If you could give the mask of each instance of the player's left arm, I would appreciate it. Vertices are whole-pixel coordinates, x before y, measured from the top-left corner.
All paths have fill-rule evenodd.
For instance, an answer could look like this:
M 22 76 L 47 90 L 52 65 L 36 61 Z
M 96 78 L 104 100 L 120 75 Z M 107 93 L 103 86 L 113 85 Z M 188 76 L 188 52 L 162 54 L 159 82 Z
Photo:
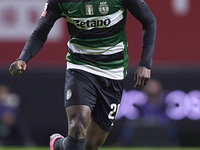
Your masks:
M 153 14 L 146 3 L 142 0 L 124 0 L 123 3 L 125 8 L 129 10 L 132 15 L 138 20 L 141 22 L 143 30 L 143 34 L 142 32 L 143 38 L 142 52 L 141 59 L 139 65 L 136 70 L 134 74 L 134 80 L 136 80 L 135 86 L 133 87 L 141 86 L 145 86 L 149 79 L 150 79 L 152 62 L 152 58 L 154 51 L 154 46 L 156 35 L 156 29 L 157 27 L 156 20 Z
M 48 35 L 54 24 L 60 17 L 61 19 L 61 13 L 59 9 L 57 8 L 57 4 L 52 0 L 48 0 L 46 4 L 45 9 L 40 18 L 36 27 L 26 43 L 21 53 L 21 54 L 17 60 L 22 60 L 27 63 L 27 62 L 39 52 L 43 46 L 47 39 Z
M 25 71 L 27 66 L 27 62 L 39 52 L 43 46 L 43 45 L 47 39 L 47 37 L 51 29 L 56 21 L 60 18 L 61 18 L 61 12 L 57 7 L 56 1 L 52 0 L 48 0 L 48 2 L 47 2 L 44 10 L 41 16 L 35 29 L 29 38 L 24 47 L 18 59 L 10 65 L 9 72 L 10 70 L 11 75 L 15 76 Z

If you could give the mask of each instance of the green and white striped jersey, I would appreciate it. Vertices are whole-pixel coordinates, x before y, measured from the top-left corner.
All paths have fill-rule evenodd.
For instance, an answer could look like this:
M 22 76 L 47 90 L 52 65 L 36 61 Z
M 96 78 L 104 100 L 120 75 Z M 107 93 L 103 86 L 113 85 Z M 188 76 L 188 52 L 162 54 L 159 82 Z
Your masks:
M 80 0 L 72 1 L 65 0 L 57 4 L 62 12 L 61 15 L 65 17 L 67 21 L 68 28 L 70 39 L 67 44 L 68 48 L 68 53 L 66 57 L 67 61 L 67 69 L 79 69 L 98 75 L 103 76 L 107 78 L 120 80 L 126 76 L 127 65 L 128 61 L 127 47 L 127 43 L 125 31 L 126 12 L 122 5 L 122 0 L 96 0 L 84 1 Z
M 128 9 L 135 18 L 141 22 L 143 29 L 143 44 L 142 46 L 143 50 L 140 63 L 139 65 L 151 68 L 152 62 L 152 57 L 154 49 L 154 45 L 156 32 L 156 22 L 155 18 L 145 2 L 142 0 L 48 0 L 37 26 L 27 42 L 18 60 L 20 59 L 27 62 L 39 52 L 45 42 L 50 31 L 56 21 L 60 18 L 66 18 L 70 39 L 67 44 L 68 52 L 66 57 L 67 63 L 67 69 L 79 69 L 101 76 L 111 79 L 120 80 L 124 79 L 127 73 L 128 58 L 127 45 L 127 41 L 125 31 L 126 18 L 127 14 L 126 9 Z

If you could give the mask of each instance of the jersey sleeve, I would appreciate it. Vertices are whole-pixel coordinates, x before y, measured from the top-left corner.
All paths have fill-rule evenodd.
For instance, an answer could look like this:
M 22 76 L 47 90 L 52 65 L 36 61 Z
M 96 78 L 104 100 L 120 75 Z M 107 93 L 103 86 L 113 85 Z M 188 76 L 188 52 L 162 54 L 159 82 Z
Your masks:
M 27 62 L 40 51 L 43 46 L 43 45 L 47 39 L 47 37 L 51 29 L 56 21 L 57 20 L 61 17 L 61 12 L 58 7 L 55 0 L 48 0 L 46 4 L 43 12 L 40 18 L 36 27 L 26 43 L 18 59 L 16 60 L 22 60 L 26 62 Z
M 142 53 L 140 63 L 139 65 L 142 66 L 149 68 L 151 68 L 152 64 L 152 58 L 154 50 L 154 46 L 156 35 L 156 30 L 157 26 L 156 24 L 156 20 L 154 16 L 146 3 L 142 0 L 124 0 L 123 2 L 123 6 L 130 11 L 130 12 L 135 18 L 141 22 L 143 30 L 143 38 Z

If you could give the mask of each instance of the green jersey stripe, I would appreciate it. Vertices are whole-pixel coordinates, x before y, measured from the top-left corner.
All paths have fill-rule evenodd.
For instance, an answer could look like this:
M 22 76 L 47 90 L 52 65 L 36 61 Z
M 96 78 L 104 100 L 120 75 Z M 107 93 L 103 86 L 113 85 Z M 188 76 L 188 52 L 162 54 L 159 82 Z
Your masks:
M 126 40 L 126 36 L 124 31 L 121 32 L 115 35 L 109 37 L 97 39 L 83 39 L 73 38 L 69 40 L 70 43 L 74 43 L 84 46 L 92 48 L 105 47 L 107 47 L 114 46 L 123 41 L 124 41 L 125 38 Z
M 66 57 L 67 61 L 75 64 L 83 65 L 87 65 L 87 64 L 98 67 L 102 69 L 105 69 L 106 70 L 119 68 L 124 66 L 124 62 L 123 58 L 122 60 L 113 61 L 109 62 L 91 62 L 86 60 L 82 60 L 82 61 L 74 59 L 70 53 L 68 53 Z

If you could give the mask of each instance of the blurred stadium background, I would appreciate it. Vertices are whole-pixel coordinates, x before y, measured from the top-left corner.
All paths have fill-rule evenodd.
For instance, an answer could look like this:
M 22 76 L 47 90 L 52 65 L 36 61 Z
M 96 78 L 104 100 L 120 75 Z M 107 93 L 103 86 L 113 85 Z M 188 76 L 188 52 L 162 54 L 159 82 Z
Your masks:
M 157 35 L 155 48 L 155 52 L 153 57 L 152 78 L 157 80 L 163 85 L 162 96 L 162 106 L 158 112 L 152 112 L 152 116 L 145 115 L 146 110 L 152 110 L 145 106 L 148 105 L 149 95 L 143 93 L 144 89 L 134 89 L 133 73 L 140 60 L 142 40 L 141 29 L 140 23 L 129 14 L 127 20 L 127 36 L 129 44 L 129 62 L 128 75 L 125 81 L 124 88 L 123 102 L 121 106 L 114 126 L 104 146 L 124 146 L 141 147 L 145 146 L 154 147 L 200 147 L 200 53 L 199 42 L 200 29 L 199 11 L 200 1 L 198 0 L 146 0 L 157 20 Z M 7 103 L 0 101 L 0 115 L 1 119 L 0 130 L 0 150 L 2 145 L 27 146 L 48 146 L 50 135 L 55 132 L 67 135 L 67 121 L 63 105 L 63 95 L 64 87 L 65 67 L 66 43 L 68 40 L 68 35 L 65 20 L 61 20 L 57 21 L 49 36 L 48 40 L 41 51 L 28 64 L 27 71 L 16 77 L 12 77 L 9 73 L 8 69 L 10 65 L 19 55 L 27 39 L 36 25 L 37 21 L 43 10 L 45 4 L 45 0 L 0 0 L 0 85 L 6 85 L 10 90 L 11 96 L 8 98 L 11 103 Z M 9 125 L 2 123 L 3 108 L 9 108 L 5 118 Z M 4 142 L 10 139 L 10 142 Z

